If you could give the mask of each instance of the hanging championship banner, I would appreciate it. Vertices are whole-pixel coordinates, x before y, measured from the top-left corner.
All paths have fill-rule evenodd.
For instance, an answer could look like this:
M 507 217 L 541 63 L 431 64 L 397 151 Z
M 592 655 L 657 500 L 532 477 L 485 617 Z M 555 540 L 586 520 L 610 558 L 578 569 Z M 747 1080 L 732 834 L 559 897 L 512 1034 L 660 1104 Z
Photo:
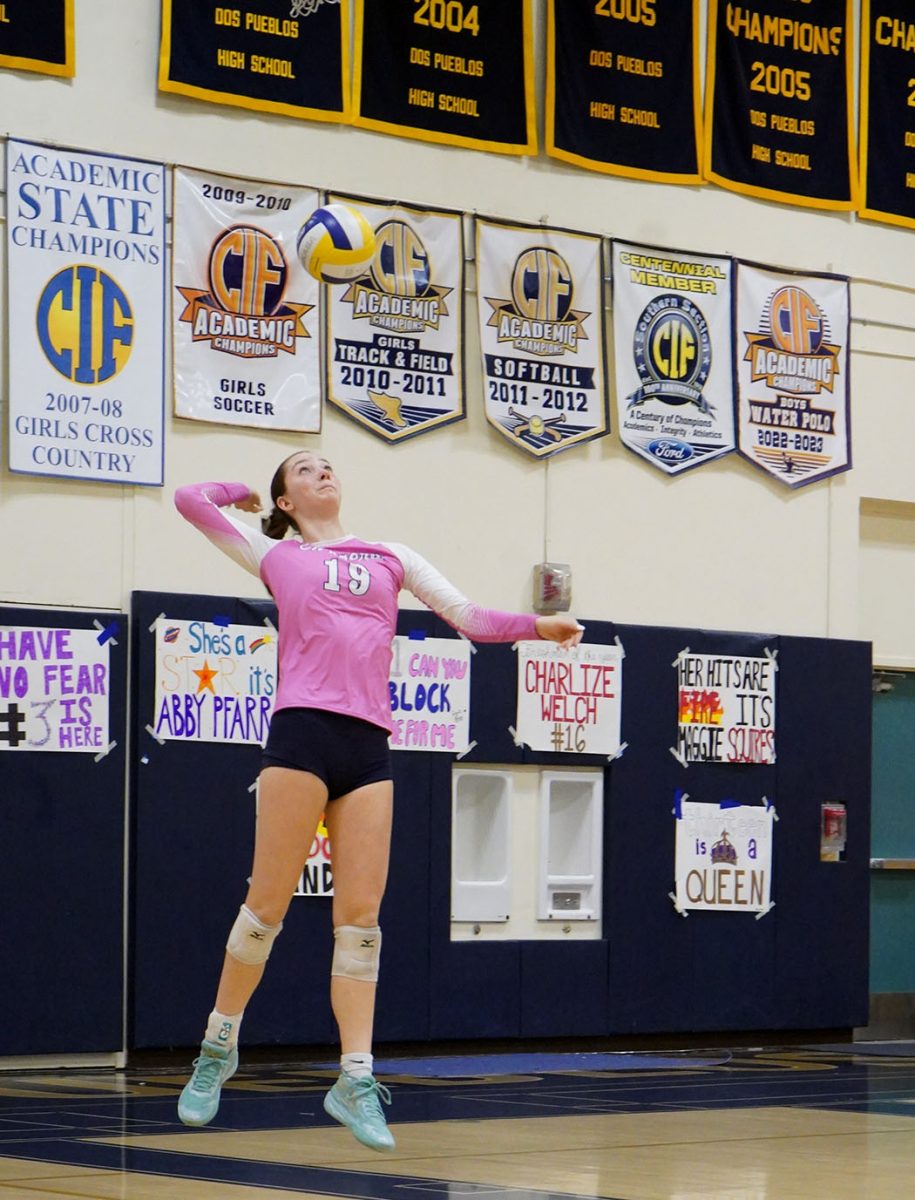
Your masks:
M 734 450 L 731 259 L 663 250 L 613 241 L 613 310 L 618 422 L 621 439 L 626 446 L 668 474 L 677 474 Z
M 58 76 L 71 77 L 75 74 L 74 28 L 73 0 L 6 0 L 0 7 L 0 66 Z
M 295 250 L 295 234 L 317 205 L 317 190 L 234 178 L 175 167 L 174 172 L 173 239 L 172 263 L 174 408 L 176 416 L 241 426 L 315 432 L 321 430 L 321 389 L 318 314 L 319 285 L 299 264 Z
M 549 0 L 546 99 L 546 149 L 549 156 L 597 171 L 669 183 L 700 183 L 699 150 L 701 125 L 699 63 L 699 0 L 641 0 L 626 4 L 600 0 Z
M 69 150 L 10 139 L 7 143 L 7 253 L 9 292 L 9 467 L 15 472 L 131 484 L 163 483 L 165 243 L 164 165 L 136 159 Z
M 101 756 L 109 751 L 109 648 L 106 638 L 95 630 L 0 626 L 0 750 L 53 752 L 76 751 Z
M 843 210 L 855 207 L 857 187 L 853 113 L 853 0 L 752 0 L 747 4 L 709 0 L 709 50 L 707 75 L 704 162 L 704 177 L 732 191 L 809 207 Z
M 393 728 L 390 739 L 391 749 L 433 751 L 462 754 L 469 749 L 471 646 L 468 640 L 448 638 L 424 638 L 417 640 L 403 635 L 394 638 L 389 688 Z
M 355 125 L 411 138 L 516 155 L 537 153 L 535 114 L 531 0 L 356 0 L 355 68 L 354 73 Z
M 771 899 L 772 850 L 775 807 L 737 805 L 726 800 L 719 805 L 689 801 L 679 792 L 675 801 L 675 906 L 680 913 L 693 910 L 767 913 L 773 906 Z
M 915 106 L 915 12 L 908 0 L 862 0 L 861 17 L 860 153 L 862 194 L 860 216 L 911 227 L 915 226 L 915 124 L 912 111 Z
M 329 197 L 355 206 L 375 229 L 378 249 L 365 275 L 344 286 L 327 287 L 327 394 L 330 402 L 377 436 L 394 443 L 464 418 L 463 323 L 464 258 L 462 213 L 446 210 L 388 206 L 346 196 Z
M 598 754 L 613 758 L 621 751 L 620 741 L 623 651 L 619 645 L 584 644 L 565 650 L 551 643 L 527 641 L 517 644 L 518 670 L 516 740 L 534 750 L 580 754 Z
M 158 89 L 226 105 L 306 119 L 339 122 L 349 119 L 349 53 L 350 19 L 349 0 L 241 0 L 230 7 L 193 0 L 163 0 Z
M 487 420 L 514 445 L 536 457 L 544 457 L 609 432 L 606 390 L 602 250 L 600 237 L 553 228 L 497 223 L 478 218 L 476 222 L 477 297 Z
M 775 694 L 776 664 L 774 656 L 768 651 L 766 657 L 699 654 L 691 653 L 687 647 L 676 659 L 678 690 L 678 741 L 674 755 L 684 766 L 696 762 L 772 764 L 776 759 L 775 724 Z
M 737 373 L 739 454 L 793 489 L 851 468 L 851 450 L 848 354 L 850 323 L 848 278 L 831 275 L 800 275 L 737 263 L 735 338 Z
M 147 730 L 160 742 L 165 740 L 263 745 L 266 739 L 276 688 L 277 674 L 276 635 L 264 627 L 202 621 L 172 620 L 162 616 L 155 621 L 155 690 L 153 719 Z

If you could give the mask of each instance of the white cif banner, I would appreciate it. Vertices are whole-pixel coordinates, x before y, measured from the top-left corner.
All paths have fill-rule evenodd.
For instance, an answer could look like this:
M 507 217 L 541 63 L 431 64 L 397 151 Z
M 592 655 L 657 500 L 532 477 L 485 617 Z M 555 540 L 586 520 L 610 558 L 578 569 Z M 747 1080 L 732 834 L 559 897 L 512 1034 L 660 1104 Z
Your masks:
M 295 247 L 297 232 L 318 203 L 318 192 L 312 188 L 253 181 L 176 167 L 174 171 L 174 227 L 172 291 L 174 366 L 174 408 L 176 416 L 238 426 L 310 432 L 321 430 L 321 388 L 318 307 L 320 286 L 299 264 Z
M 803 275 L 737 263 L 736 344 L 738 395 L 739 452 L 743 457 L 793 489 L 851 468 L 848 352 L 850 320 L 849 279 L 833 275 Z
M 602 252 L 600 237 L 542 226 L 524 226 L 477 219 L 476 255 L 478 310 L 487 420 L 513 445 L 539 458 L 606 434 L 609 429 L 606 389 Z
M 613 313 L 619 434 L 625 446 L 671 476 L 735 450 L 732 333 L 732 261 L 728 258 L 703 256 L 613 241 Z
M 155 686 L 153 722 L 147 729 L 158 740 L 252 744 L 265 744 L 274 700 L 277 677 L 277 639 L 274 630 L 260 626 L 237 625 L 217 620 L 173 620 L 161 615 L 155 622 Z
M 764 656 L 742 656 L 691 653 L 686 647 L 673 663 L 677 671 L 678 695 L 678 746 L 671 752 L 684 766 L 690 763 L 773 764 L 776 760 L 776 655 L 767 649 Z
M 6 146 L 9 367 L 9 467 L 13 472 L 128 484 L 163 484 L 165 249 L 165 167 L 160 163 L 42 145 L 10 138 Z
M 582 644 L 567 651 L 553 644 L 525 641 L 517 645 L 518 666 L 516 740 L 533 750 L 602 755 L 614 758 L 620 750 L 623 651 L 619 645 Z
M 399 635 L 394 640 L 389 682 L 389 694 L 392 720 L 391 747 L 398 750 L 431 751 L 462 754 L 469 749 L 471 644 L 464 639 L 415 637 Z
M 109 750 L 109 631 L 75 629 L 2 626 L 0 630 L 0 750 L 52 752 L 72 751 L 102 755 Z
M 772 906 L 771 895 L 772 847 L 775 810 L 772 806 L 745 806 L 726 801 L 720 804 L 700 803 L 688 800 L 682 792 L 677 794 L 674 810 L 676 828 L 675 851 L 676 909 L 681 912 L 694 910 L 767 913 Z
M 465 418 L 465 392 L 463 358 L 463 303 L 464 281 L 463 216 L 457 211 L 385 205 L 343 195 L 331 195 L 330 201 L 342 201 L 358 209 L 376 230 L 377 252 L 363 275 L 350 283 L 327 288 L 327 392 L 330 403 L 387 443 L 397 442 Z

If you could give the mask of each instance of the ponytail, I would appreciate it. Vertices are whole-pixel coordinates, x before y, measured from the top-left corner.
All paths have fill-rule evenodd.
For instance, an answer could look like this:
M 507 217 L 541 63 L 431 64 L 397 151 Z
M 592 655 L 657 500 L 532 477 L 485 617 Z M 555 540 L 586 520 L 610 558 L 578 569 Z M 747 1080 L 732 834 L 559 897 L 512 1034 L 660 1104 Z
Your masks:
M 267 537 L 277 540 L 283 539 L 288 531 L 296 528 L 295 524 L 287 514 L 274 503 L 271 513 L 261 520 L 262 531 Z

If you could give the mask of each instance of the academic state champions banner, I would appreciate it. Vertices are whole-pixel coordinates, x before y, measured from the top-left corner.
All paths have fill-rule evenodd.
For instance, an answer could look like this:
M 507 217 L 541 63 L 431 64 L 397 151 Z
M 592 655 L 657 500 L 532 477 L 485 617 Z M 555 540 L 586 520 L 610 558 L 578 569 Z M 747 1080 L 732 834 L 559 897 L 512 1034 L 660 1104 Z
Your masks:
M 546 149 L 549 156 L 597 171 L 669 183 L 700 183 L 699 156 L 701 117 L 699 66 L 699 0 L 548 0 L 546 114 Z
M 174 171 L 172 282 L 174 409 L 177 416 L 239 426 L 314 432 L 321 430 L 320 326 L 318 321 L 319 285 L 299 264 L 295 249 L 296 233 L 318 203 L 316 189 L 235 178 L 176 167 Z
M 340 122 L 349 118 L 350 73 L 349 68 L 350 0 L 247 0 L 226 6 L 197 0 L 163 0 L 158 89 L 222 104 L 306 119 Z
M 613 308 L 618 426 L 623 444 L 671 476 L 728 453 L 735 448 L 732 336 L 732 261 L 726 258 L 683 253 L 613 241 Z
M 531 0 L 356 0 L 354 92 L 355 125 L 411 138 L 509 154 L 537 153 Z
M 164 428 L 165 167 L 160 163 L 41 145 L 11 138 L 6 146 L 9 367 L 9 467 L 14 472 L 128 484 L 162 484 Z
M 510 443 L 538 458 L 608 433 L 604 323 L 602 242 L 598 236 L 554 228 L 503 223 L 477 218 L 476 227 L 477 300 L 487 419 Z
M 461 212 L 383 204 L 347 196 L 330 196 L 358 208 L 375 230 L 378 250 L 363 275 L 348 284 L 326 288 L 326 374 L 328 401 L 383 441 L 398 442 L 465 417 L 465 393 L 463 354 L 463 305 L 464 281 L 463 220 Z
M 0 7 L 0 69 L 4 67 L 72 78 L 75 72 L 74 21 L 73 0 L 6 0 Z
M 746 4 L 709 0 L 709 43 L 704 141 L 704 177 L 732 191 L 809 207 L 843 210 L 855 207 L 857 199 L 853 111 L 853 76 L 854 58 L 852 0 L 753 0 Z
M 850 315 L 848 278 L 834 275 L 800 275 L 738 262 L 736 272 L 735 346 L 738 400 L 739 454 L 793 489 L 851 468 L 852 463 L 850 423 L 849 348 Z
M 860 153 L 861 183 L 861 216 L 915 228 L 915 64 L 915 10 L 909 0 L 862 0 L 861 16 Z

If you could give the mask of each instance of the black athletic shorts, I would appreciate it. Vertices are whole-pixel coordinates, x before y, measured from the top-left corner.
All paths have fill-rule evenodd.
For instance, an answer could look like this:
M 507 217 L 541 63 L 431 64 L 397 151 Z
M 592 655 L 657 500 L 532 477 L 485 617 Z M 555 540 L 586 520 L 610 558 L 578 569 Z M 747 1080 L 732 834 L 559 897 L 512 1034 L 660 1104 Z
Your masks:
M 309 772 L 317 776 L 327 785 L 330 801 L 367 784 L 392 779 L 391 757 L 387 730 L 358 718 L 312 708 L 285 708 L 274 713 L 271 719 L 267 741 L 262 757 L 262 767 L 277 766 Z

